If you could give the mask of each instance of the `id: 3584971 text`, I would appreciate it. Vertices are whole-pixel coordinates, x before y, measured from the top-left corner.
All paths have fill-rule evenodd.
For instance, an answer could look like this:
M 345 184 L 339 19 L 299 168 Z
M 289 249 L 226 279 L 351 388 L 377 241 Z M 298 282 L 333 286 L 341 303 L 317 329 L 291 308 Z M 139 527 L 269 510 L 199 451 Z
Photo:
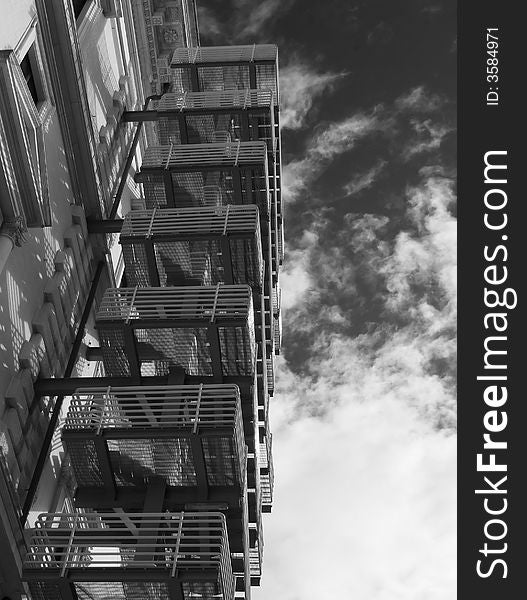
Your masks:
M 485 60 L 487 86 L 486 101 L 486 106 L 499 106 L 499 29 L 497 28 L 486 28 L 486 62 Z

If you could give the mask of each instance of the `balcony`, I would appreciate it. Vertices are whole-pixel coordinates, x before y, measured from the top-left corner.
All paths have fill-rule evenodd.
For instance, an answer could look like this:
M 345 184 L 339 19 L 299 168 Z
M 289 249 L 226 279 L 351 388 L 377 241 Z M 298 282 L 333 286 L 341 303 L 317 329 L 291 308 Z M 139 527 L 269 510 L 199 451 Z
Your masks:
M 260 487 L 262 502 L 262 509 L 264 513 L 271 512 L 273 499 L 274 477 L 274 473 L 272 455 L 272 434 L 270 434 L 267 422 L 264 429 L 265 431 L 265 435 L 260 443 L 259 448 Z
M 260 337 L 270 342 L 272 338 L 272 317 L 269 300 L 262 307 L 262 297 L 264 286 L 264 262 L 262 258 L 258 210 L 256 206 L 230 206 L 224 207 L 207 207 L 192 209 L 156 209 L 149 211 L 133 211 L 127 215 L 121 233 L 120 241 L 123 246 L 127 283 L 140 286 L 207 285 L 220 283 L 233 284 L 246 283 L 252 287 L 255 312 L 255 324 Z
M 149 146 L 232 142 L 264 141 L 267 145 L 269 177 L 268 181 L 269 191 L 273 199 L 273 231 L 277 231 L 282 218 L 280 179 L 281 175 L 280 134 L 278 123 L 278 113 L 273 110 L 274 102 L 273 93 L 269 90 L 253 90 L 247 89 L 215 92 L 188 92 L 164 94 L 159 101 L 152 101 L 154 110 L 132 111 L 125 113 L 124 120 L 149 122 L 146 131 Z M 276 260 L 283 260 L 278 255 L 279 250 L 275 249 Z M 281 241 L 274 239 L 272 244 L 277 245 Z
M 225 518 L 221 513 L 187 512 L 183 513 L 77 513 L 41 514 L 28 544 L 29 549 L 23 565 L 23 579 L 28 582 L 33 600 L 107 600 L 142 600 L 146 598 L 169 600 L 190 600 L 197 597 L 206 600 L 234 600 L 235 590 Z
M 193 47 L 185 48 L 177 48 L 174 52 L 170 66 L 173 78 L 173 86 L 175 91 L 218 91 L 238 89 L 265 89 L 272 90 L 277 106 L 279 102 L 278 89 L 278 49 L 276 45 L 255 44 L 243 46 Z
M 222 91 L 165 93 L 159 100 L 151 100 L 152 110 L 128 111 L 123 114 L 123 120 L 129 122 L 150 122 L 155 132 L 154 138 L 156 144 L 187 144 L 212 143 L 227 134 L 232 141 L 266 141 L 269 154 L 273 155 L 278 148 L 279 130 L 273 108 L 275 104 L 272 90 L 243 89 Z
M 128 284 L 141 286 L 214 285 L 218 283 L 235 284 L 247 284 L 256 290 L 262 290 L 264 271 L 258 209 L 255 205 L 228 207 L 205 207 L 189 209 L 155 209 L 147 211 L 132 211 L 126 216 L 119 239 L 122 245 Z
M 264 547 L 263 538 L 263 530 L 261 526 L 259 529 L 250 529 L 250 537 L 253 538 L 249 553 L 250 571 L 250 577 L 251 585 L 255 586 L 259 586 L 261 580 L 263 560 L 263 551 Z
M 233 385 L 200 385 L 196 386 L 173 386 L 106 388 L 80 389 L 73 395 L 62 433 L 63 444 L 68 452 L 74 477 L 77 484 L 76 505 L 89 508 L 118 506 L 128 510 L 141 507 L 151 479 L 163 480 L 167 488 L 164 495 L 165 507 L 173 511 L 187 502 L 206 501 L 223 501 L 237 507 L 245 485 L 246 451 L 239 389 Z
M 96 326 L 99 331 L 105 372 L 109 376 L 133 376 L 168 375 L 173 368 L 180 367 L 189 375 L 209 376 L 212 382 L 222 383 L 224 376 L 230 376 L 252 378 L 256 364 L 255 332 L 251 288 L 244 285 L 221 285 L 216 286 L 149 288 L 109 288 L 105 293 L 96 317 Z
M 145 153 L 141 169 L 134 177 L 136 182 L 144 184 L 146 208 L 168 207 L 174 208 L 247 204 L 257 204 L 264 218 L 271 213 L 268 166 L 266 146 L 264 142 L 226 142 L 226 143 L 153 146 L 148 147 Z
M 277 317 L 276 315 L 273 320 L 273 324 L 274 330 L 273 329 L 274 341 L 274 350 L 275 354 L 279 355 L 281 350 L 282 338 L 282 317 L 279 313 Z
M 249 566 L 251 585 L 259 585 L 262 572 L 264 548 L 264 540 L 262 516 L 263 508 L 259 481 L 255 489 L 249 490 L 248 499 L 249 519 L 250 523 L 249 530 L 249 539 L 250 543 L 249 558 Z

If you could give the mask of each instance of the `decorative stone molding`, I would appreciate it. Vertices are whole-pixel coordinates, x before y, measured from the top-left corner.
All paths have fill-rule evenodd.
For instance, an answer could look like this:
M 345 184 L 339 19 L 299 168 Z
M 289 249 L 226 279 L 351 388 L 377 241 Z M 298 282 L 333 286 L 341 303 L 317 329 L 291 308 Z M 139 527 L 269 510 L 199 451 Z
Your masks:
M 12 241 L 13 245 L 20 247 L 26 241 L 27 227 L 25 220 L 22 216 L 18 216 L 5 219 L 4 220 L 0 229 L 0 235 L 7 237 Z
M 98 157 L 104 177 L 109 189 L 113 189 L 122 170 L 131 142 L 134 129 L 131 123 L 122 123 L 121 118 L 129 100 L 127 90 L 131 88 L 129 76 L 121 76 L 119 80 L 119 89 L 114 92 L 112 107 L 106 116 L 106 122 L 99 131 Z
M 195 40 L 196 36 L 188 33 L 195 30 L 195 11 L 194 0 L 134 0 L 132 4 L 138 45 L 142 50 L 139 55 L 145 94 L 156 94 L 161 93 L 163 85 L 171 83 L 170 63 L 174 50 L 179 47 L 187 46 Z

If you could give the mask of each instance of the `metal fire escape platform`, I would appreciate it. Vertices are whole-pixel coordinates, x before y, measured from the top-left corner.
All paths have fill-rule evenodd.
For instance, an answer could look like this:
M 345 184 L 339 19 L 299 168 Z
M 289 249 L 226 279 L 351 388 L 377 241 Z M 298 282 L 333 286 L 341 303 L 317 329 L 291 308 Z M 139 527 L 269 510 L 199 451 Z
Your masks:
M 246 449 L 239 389 L 234 385 L 169 386 L 79 389 L 73 396 L 62 432 L 62 440 L 68 452 L 77 486 L 76 500 L 85 498 L 81 505 L 87 507 L 104 506 L 106 501 L 122 507 L 142 505 L 145 492 L 151 479 L 162 480 L 166 484 L 165 505 L 170 510 L 177 510 L 176 506 L 187 502 L 222 501 L 237 506 L 244 486 L 246 465 Z M 89 500 L 91 494 L 97 495 L 98 501 Z M 134 490 L 127 501 L 127 493 Z
M 239 206 L 229 205 L 225 207 L 207 207 L 175 209 L 156 209 L 145 211 L 131 211 L 125 218 L 120 236 L 127 274 L 127 280 L 130 285 L 151 286 L 232 284 L 246 284 L 257 290 L 263 290 L 264 266 L 258 209 L 255 205 Z
M 110 597 L 117 600 L 190 600 L 197 597 L 208 600 L 235 600 L 235 587 L 225 517 L 220 512 L 166 513 L 61 513 L 40 515 L 29 541 L 27 554 L 23 566 L 23 579 L 28 582 L 33 600 L 105 600 Z
M 104 367 L 108 376 L 166 375 L 172 367 L 180 367 L 192 375 L 207 375 L 221 383 L 224 375 L 252 376 L 256 365 L 256 345 L 251 287 L 244 285 L 219 285 L 213 286 L 197 286 L 154 288 L 108 288 L 105 293 L 96 316 L 96 326 L 100 335 Z
M 171 66 L 174 89 L 194 92 L 230 90 L 235 89 L 265 89 L 273 91 L 277 107 L 279 102 L 278 67 L 278 46 L 271 44 L 254 44 L 250 45 L 176 48 L 172 57 Z
M 219 206 L 229 204 L 256 204 L 260 209 L 262 220 L 267 220 L 271 211 L 271 197 L 269 189 L 269 177 L 266 142 L 229 142 L 206 144 L 169 145 L 149 146 L 145 152 L 141 169 L 135 176 L 135 181 L 144 185 L 146 208 L 166 207 L 173 208 L 200 206 Z
M 220 283 L 231 284 L 249 284 L 254 292 L 253 297 L 256 327 L 261 325 L 263 315 L 267 344 L 274 343 L 274 350 L 279 352 L 280 339 L 278 314 L 279 308 L 278 288 L 265 278 L 265 274 L 269 275 L 269 253 L 263 253 L 258 209 L 255 205 L 239 206 L 229 205 L 225 207 L 204 207 L 192 209 L 155 209 L 144 211 L 131 211 L 125 218 L 120 235 L 128 285 L 149 286 L 210 285 Z
M 123 114 L 123 122 L 142 122 L 149 125 L 146 130 L 149 145 L 190 144 L 216 143 L 222 141 L 237 142 L 264 141 L 267 147 L 269 170 L 269 185 L 271 193 L 277 197 L 277 217 L 282 222 L 282 213 L 280 187 L 281 167 L 280 133 L 274 92 L 268 89 L 234 89 L 228 90 L 201 92 L 184 92 L 167 93 L 151 101 L 149 110 L 128 111 Z

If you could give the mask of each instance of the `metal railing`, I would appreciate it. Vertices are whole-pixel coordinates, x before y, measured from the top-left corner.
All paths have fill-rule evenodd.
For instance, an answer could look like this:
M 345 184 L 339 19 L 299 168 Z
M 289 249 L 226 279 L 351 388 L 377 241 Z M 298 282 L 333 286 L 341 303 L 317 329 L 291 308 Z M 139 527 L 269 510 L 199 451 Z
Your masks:
M 174 52 L 172 60 L 172 66 L 178 66 L 182 64 L 207 64 L 237 62 L 245 62 L 276 61 L 278 57 L 278 47 L 273 44 L 252 44 L 254 45 L 222 46 L 177 48 Z
M 280 314 L 273 319 L 273 325 L 274 347 L 275 353 L 278 354 L 280 353 L 282 342 L 282 315 Z
M 228 321 L 232 319 L 238 321 L 244 319 L 250 322 L 252 313 L 252 295 L 250 287 L 245 285 L 218 285 L 216 286 L 193 286 L 152 288 L 108 288 L 105 292 L 96 317 L 97 322 L 110 321 L 122 321 L 127 323 L 141 319 L 165 321 L 169 320 L 198 321 L 214 323 L 219 320 Z
M 272 456 L 272 435 L 267 431 L 266 436 L 259 446 L 259 465 L 261 470 L 260 477 L 260 489 L 262 500 L 262 504 L 271 508 L 273 500 L 274 476 L 274 472 Z
M 275 106 L 279 105 L 278 60 L 278 51 L 276 45 L 255 45 L 248 46 L 232 46 L 179 48 L 174 52 L 171 63 L 172 84 L 174 91 L 217 91 L 237 89 L 265 89 L 274 91 Z
M 127 486 L 144 486 L 152 476 L 160 477 L 170 486 L 194 486 L 198 484 L 197 473 L 203 460 L 208 485 L 241 485 L 245 479 L 246 454 L 239 387 L 232 385 L 200 385 L 196 386 L 136 386 L 80 389 L 73 395 L 62 434 L 63 443 L 69 453 L 75 478 L 80 487 L 115 485 L 105 474 L 105 463 L 113 473 L 115 484 Z
M 143 376 L 168 374 L 172 367 L 182 367 L 188 375 L 221 376 L 250 376 L 254 371 L 256 348 L 256 337 L 251 288 L 246 285 L 221 285 L 215 286 L 196 286 L 141 288 L 110 288 L 106 290 L 96 317 L 96 326 L 99 331 L 106 374 L 110 376 Z
M 230 284 L 247 284 L 256 289 L 261 289 L 263 285 L 264 269 L 258 207 L 254 205 L 239 206 L 229 205 L 225 207 L 204 207 L 192 209 L 158 209 L 130 212 L 125 219 L 120 237 L 126 268 L 128 283 L 141 286 L 170 285 L 177 280 L 179 284 L 187 284 L 197 280 L 205 284 L 216 284 L 220 282 Z
M 186 582 L 213 582 L 216 586 L 216 597 L 228 600 L 234 599 L 234 585 L 225 517 L 222 513 L 203 512 L 181 513 L 55 513 L 40 515 L 29 541 L 29 549 L 23 564 L 23 578 L 27 581 L 57 580 L 66 577 L 72 582 L 107 581 L 166 581 L 171 578 L 181 581 L 182 576 Z
M 267 147 L 264 141 L 250 141 L 246 142 L 237 142 L 198 144 L 149 146 L 145 152 L 142 163 L 141 172 L 154 169 L 177 171 L 199 170 L 204 167 L 252 167 L 266 168 L 267 162 Z
M 149 146 L 146 151 L 141 169 L 134 177 L 136 181 L 143 184 L 147 208 L 164 207 L 188 207 L 208 205 L 214 206 L 232 204 L 256 204 L 266 217 L 271 210 L 270 178 L 268 171 L 267 148 L 265 141 L 236 142 Z M 273 194 L 273 207 L 276 201 Z
M 274 376 L 274 356 L 272 352 L 267 356 L 266 365 L 267 385 L 270 395 L 272 396 L 274 392 L 275 377 Z M 274 330 L 273 332 L 273 343 L 274 341 Z
M 162 237 L 166 240 L 183 239 L 190 239 L 186 236 L 238 234 L 247 234 L 258 235 L 259 229 L 259 217 L 258 208 L 254 205 L 230 205 L 221 207 L 206 207 L 163 209 L 130 211 L 125 218 L 122 226 L 120 242 L 123 243 L 129 239 L 133 241 L 140 238 L 149 239 L 158 239 Z
M 241 90 L 225 90 L 201 92 L 183 92 L 167 93 L 163 95 L 155 107 L 158 112 L 165 112 L 201 110 L 211 110 L 236 108 L 237 109 L 262 108 L 270 109 L 275 103 L 273 90 L 264 89 L 245 89 Z
M 234 385 L 222 384 L 218 385 L 153 386 L 136 386 L 80 389 L 73 393 L 63 430 L 80 429 L 99 432 L 104 429 L 139 427 L 157 429 L 170 427 L 198 433 L 204 429 L 231 428 L 243 431 L 239 388 Z
M 272 296 L 272 305 L 273 315 L 278 315 L 280 312 L 281 303 L 281 299 L 282 293 L 280 285 L 278 283 L 274 286 Z

